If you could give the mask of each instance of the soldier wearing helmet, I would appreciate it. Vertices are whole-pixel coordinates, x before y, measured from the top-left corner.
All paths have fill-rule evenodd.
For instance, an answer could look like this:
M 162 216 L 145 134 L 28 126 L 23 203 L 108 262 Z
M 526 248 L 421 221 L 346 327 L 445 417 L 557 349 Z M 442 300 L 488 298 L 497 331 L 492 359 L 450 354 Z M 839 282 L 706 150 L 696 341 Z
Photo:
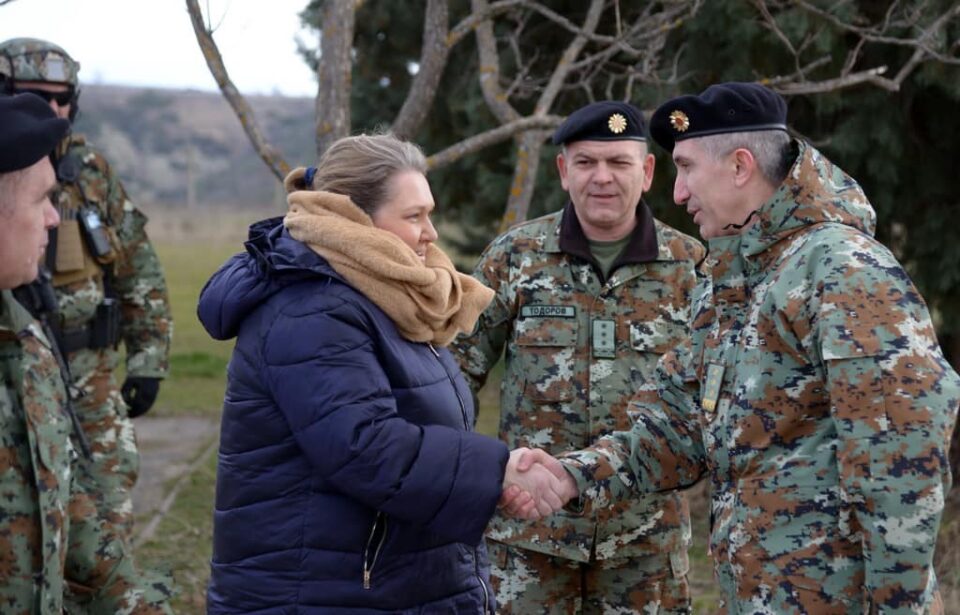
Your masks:
M 53 322 L 55 334 L 69 364 L 74 405 L 93 454 L 85 462 L 104 527 L 121 537 L 126 550 L 130 551 L 133 519 L 131 493 L 139 471 L 139 457 L 131 418 L 145 413 L 155 401 L 161 379 L 167 375 L 172 322 L 163 270 L 145 232 L 146 217 L 134 206 L 106 158 L 79 134 L 68 134 L 51 154 L 59 186 L 50 197 L 62 223 L 50 232 L 45 262 L 52 274 L 59 311 Z M 60 118 L 75 119 L 78 109 L 80 64 L 61 47 L 39 39 L 18 38 L 0 42 L 0 94 L 29 92 L 43 98 Z M 122 356 L 119 347 L 122 342 L 126 351 L 126 378 L 121 388 L 116 375 Z
M 0 89 L 6 94 L 28 92 L 38 95 L 49 103 L 59 117 L 72 120 L 77 116 L 80 90 L 78 82 L 80 63 L 76 61 L 60 47 L 49 42 L 27 38 L 18 38 L 5 41 L 0 52 Z

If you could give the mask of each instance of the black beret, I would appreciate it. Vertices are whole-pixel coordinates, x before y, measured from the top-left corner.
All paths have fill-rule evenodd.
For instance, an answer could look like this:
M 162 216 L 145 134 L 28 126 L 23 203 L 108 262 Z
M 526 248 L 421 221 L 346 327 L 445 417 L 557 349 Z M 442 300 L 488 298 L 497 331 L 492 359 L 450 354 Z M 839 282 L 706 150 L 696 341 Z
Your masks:
M 677 97 L 659 106 L 651 118 L 650 129 L 652 138 L 666 150 L 673 151 L 675 142 L 685 139 L 723 133 L 769 130 L 786 130 L 786 103 L 779 94 L 759 84 L 730 82 L 710 86 L 698 96 L 688 95 Z
M 600 141 L 629 140 L 646 141 L 646 125 L 641 111 L 628 103 L 616 101 L 600 101 L 585 106 L 571 113 L 555 132 L 552 138 L 553 145 L 561 145 L 576 141 L 591 140 Z
M 0 96 L 0 173 L 8 173 L 29 167 L 51 153 L 70 128 L 70 120 L 58 118 L 47 102 L 34 94 L 24 93 L 12 96 Z

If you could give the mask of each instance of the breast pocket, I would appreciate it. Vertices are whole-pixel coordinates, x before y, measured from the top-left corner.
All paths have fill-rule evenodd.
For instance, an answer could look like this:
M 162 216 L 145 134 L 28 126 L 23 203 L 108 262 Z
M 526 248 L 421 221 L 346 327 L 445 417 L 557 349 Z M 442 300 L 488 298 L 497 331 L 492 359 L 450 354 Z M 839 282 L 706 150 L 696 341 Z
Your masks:
M 572 318 L 525 318 L 517 322 L 515 338 L 515 344 L 524 382 L 524 398 L 537 403 L 546 403 L 568 401 L 574 397 L 574 384 L 575 356 L 578 340 L 579 329 L 577 320 Z
M 683 326 L 670 321 L 662 320 L 654 320 L 650 321 L 630 322 L 629 331 L 631 346 L 635 351 L 660 355 L 664 354 L 680 343 L 687 335 L 687 329 Z

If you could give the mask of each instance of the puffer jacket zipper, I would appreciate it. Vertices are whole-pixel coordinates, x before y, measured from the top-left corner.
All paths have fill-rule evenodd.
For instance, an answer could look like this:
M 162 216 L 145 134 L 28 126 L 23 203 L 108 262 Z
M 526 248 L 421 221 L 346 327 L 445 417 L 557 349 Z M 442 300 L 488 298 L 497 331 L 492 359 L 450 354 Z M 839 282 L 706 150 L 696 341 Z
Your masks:
M 442 362 L 438 352 L 433 345 L 428 343 L 428 346 L 443 368 L 449 379 L 453 388 L 459 403 L 465 431 L 473 431 L 469 419 L 466 413 L 465 405 L 462 397 L 457 387 L 454 379 L 446 369 Z M 475 575 L 483 592 L 484 602 L 484 612 L 489 608 L 490 615 L 495 615 L 495 610 L 491 603 L 488 589 L 479 568 L 480 560 L 478 550 L 474 547 L 473 552 L 475 567 Z
M 495 611 L 494 606 L 491 602 L 489 592 L 481 574 L 479 566 L 480 564 L 478 550 L 474 549 L 473 553 L 475 565 L 475 574 L 478 580 L 483 593 L 484 603 L 484 610 L 490 609 L 489 610 L 490 615 L 495 615 Z
M 458 400 L 461 412 L 461 415 L 465 431 L 472 431 L 471 425 L 466 413 L 464 402 L 460 393 L 456 386 L 456 382 L 441 361 L 439 353 L 431 343 L 426 344 L 437 359 L 451 383 L 451 385 Z
M 372 573 L 386 538 L 387 530 L 387 521 L 383 513 L 378 511 L 367 542 L 364 550 L 363 559 L 363 588 L 367 590 L 371 589 L 371 579 Z M 382 532 L 371 557 L 370 551 L 376 538 L 377 529 L 382 519 L 383 523 Z

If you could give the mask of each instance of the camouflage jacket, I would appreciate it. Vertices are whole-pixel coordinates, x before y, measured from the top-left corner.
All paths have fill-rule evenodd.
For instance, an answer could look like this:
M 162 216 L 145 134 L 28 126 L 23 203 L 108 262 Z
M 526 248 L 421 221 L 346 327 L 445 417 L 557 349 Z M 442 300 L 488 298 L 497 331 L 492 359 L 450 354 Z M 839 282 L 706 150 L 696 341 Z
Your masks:
M 110 271 L 109 282 L 120 304 L 120 333 L 126 349 L 126 368 L 129 375 L 162 378 L 167 374 L 172 322 L 165 280 L 159 260 L 145 233 L 146 218 L 130 201 L 121 183 L 104 157 L 80 136 L 71 134 L 61 145 L 57 155 L 60 162 L 69 157 L 74 158 L 76 178 L 73 182 L 60 177 L 60 189 L 51 199 L 61 215 L 61 224 L 57 232 L 56 262 L 51 265 L 58 299 L 62 331 L 71 332 L 90 325 L 105 297 L 105 272 Z M 109 241 L 110 253 L 97 259 L 82 238 L 78 219 L 85 204 L 97 207 Z M 74 379 L 81 380 L 94 369 L 114 371 L 121 355 L 113 347 L 95 352 L 70 352 L 69 358 Z
M 682 487 L 708 471 L 712 483 L 711 548 L 728 613 L 942 613 L 932 561 L 940 518 L 951 479 L 946 455 L 960 400 L 960 380 L 941 353 L 926 306 L 908 276 L 889 251 L 872 238 L 875 213 L 857 183 L 808 145 L 799 143 L 799 157 L 775 195 L 758 210 L 758 220 L 740 235 L 710 241 L 710 274 L 695 302 L 692 346 L 665 357 L 658 369 L 658 385 L 645 387 L 636 400 L 637 422 L 631 431 L 612 435 L 587 451 L 571 454 L 565 461 L 584 492 L 601 504 L 640 492 Z
M 539 447 L 555 453 L 591 445 L 602 435 L 631 426 L 627 403 L 635 390 L 651 377 L 659 356 L 688 336 L 690 297 L 696 282 L 694 268 L 706 253 L 699 242 L 655 220 L 646 204 L 640 203 L 636 230 L 609 279 L 605 281 L 595 266 L 588 245 L 571 205 L 564 210 L 517 226 L 493 241 L 483 254 L 474 275 L 497 293 L 472 334 L 460 337 L 452 347 L 475 393 L 506 349 L 501 395 L 500 437 L 510 447 Z M 661 554 L 673 558 L 672 566 L 686 568 L 685 552 L 689 539 L 689 514 L 685 499 L 677 493 L 636 499 L 597 511 L 590 517 L 561 513 L 534 524 L 497 515 L 490 521 L 488 538 L 576 561 Z
M 66 392 L 48 340 L 38 324 L 6 289 L 0 292 L 0 433 L 0 570 L 0 604 L 4 613 L 61 613 L 62 607 L 72 462 L 76 455 L 70 443 L 71 423 L 64 410 Z
M 93 490 L 97 488 L 85 472 L 71 441 L 72 425 L 66 411 L 66 389 L 49 340 L 33 317 L 14 299 L 10 291 L 0 291 L 0 487 L 0 611 L 6 614 L 61 613 L 68 583 L 74 596 L 81 596 L 87 612 L 151 615 L 170 612 L 165 597 L 150 600 L 145 595 L 155 593 L 145 586 L 119 536 L 106 530 L 95 506 Z

